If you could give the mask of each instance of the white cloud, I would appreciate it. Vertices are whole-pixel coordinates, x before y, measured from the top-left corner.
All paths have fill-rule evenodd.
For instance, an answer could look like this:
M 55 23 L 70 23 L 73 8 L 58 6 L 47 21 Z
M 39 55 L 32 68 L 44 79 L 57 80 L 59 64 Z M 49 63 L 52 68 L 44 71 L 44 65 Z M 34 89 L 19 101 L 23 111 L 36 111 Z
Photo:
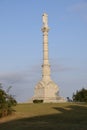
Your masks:
M 55 65 L 52 65 L 52 69 L 53 73 L 57 72 L 56 73 L 60 72 L 69 71 L 75 70 L 75 68 L 70 67 L 66 66 L 68 67 L 61 65 L 57 64 L 53 64 Z
M 34 79 L 35 77 L 36 79 L 36 75 L 39 73 L 40 73 L 39 65 L 35 65 L 37 66 L 34 66 L 29 69 L 25 68 L 27 69 L 23 70 L 15 72 L 16 71 L 10 72 L 4 72 L 0 73 L 0 81 L 3 81 L 11 83 L 17 83 L 24 82 L 28 80 L 29 81 Z
M 30 67 L 30 69 L 27 69 L 27 68 L 24 70 L 19 71 L 15 72 L 16 71 L 10 72 L 4 72 L 0 73 L 0 84 L 1 82 L 3 87 L 6 91 L 9 85 L 10 86 L 11 84 L 12 88 L 10 91 L 10 92 L 12 95 L 16 95 L 16 97 L 17 101 L 22 102 L 23 102 L 30 98 L 30 96 L 31 98 L 33 94 L 33 90 L 35 86 L 35 85 L 40 79 L 40 69 L 39 65 L 35 65 L 35 66 Z
M 68 72 L 68 71 L 74 71 L 75 70 L 75 71 L 80 68 L 79 68 L 74 67 L 67 64 L 66 66 L 65 63 L 64 63 L 65 59 L 51 59 L 51 69 L 52 69 L 52 73 L 58 73 L 58 72 Z M 70 59 L 68 59 L 68 62 Z M 67 59 L 66 59 L 67 60 Z

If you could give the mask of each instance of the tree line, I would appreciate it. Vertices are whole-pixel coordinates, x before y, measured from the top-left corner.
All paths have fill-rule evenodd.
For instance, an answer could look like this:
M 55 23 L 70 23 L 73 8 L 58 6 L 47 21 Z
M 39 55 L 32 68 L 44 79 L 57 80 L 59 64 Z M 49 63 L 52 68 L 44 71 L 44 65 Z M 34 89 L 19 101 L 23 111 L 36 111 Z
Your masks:
M 87 89 L 83 88 L 82 89 L 78 91 L 77 89 L 76 93 L 73 94 L 72 98 L 74 102 L 87 102 Z

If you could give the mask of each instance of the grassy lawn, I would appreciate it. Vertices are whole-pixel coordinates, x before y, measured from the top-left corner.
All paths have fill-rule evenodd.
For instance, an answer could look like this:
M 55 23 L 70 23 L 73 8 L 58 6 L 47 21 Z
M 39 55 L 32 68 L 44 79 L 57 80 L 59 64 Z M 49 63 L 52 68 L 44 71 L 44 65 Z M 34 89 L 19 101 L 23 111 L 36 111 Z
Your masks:
M 87 104 L 83 104 L 65 103 L 59 103 L 54 104 L 50 103 L 51 104 L 19 104 L 14 108 L 15 112 L 16 113 L 12 113 L 14 114 L 5 118 L 0 119 L 0 130 L 87 130 Z

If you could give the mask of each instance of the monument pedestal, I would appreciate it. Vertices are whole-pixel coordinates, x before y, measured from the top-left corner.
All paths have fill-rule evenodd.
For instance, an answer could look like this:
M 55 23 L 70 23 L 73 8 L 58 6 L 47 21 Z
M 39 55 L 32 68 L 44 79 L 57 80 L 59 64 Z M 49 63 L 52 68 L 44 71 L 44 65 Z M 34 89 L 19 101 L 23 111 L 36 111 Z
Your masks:
M 65 99 L 59 96 L 59 88 L 58 87 L 52 80 L 48 81 L 47 82 L 42 80 L 43 81 L 41 81 L 36 85 L 34 95 L 33 100 L 43 100 L 44 103 L 52 103 L 65 102 Z

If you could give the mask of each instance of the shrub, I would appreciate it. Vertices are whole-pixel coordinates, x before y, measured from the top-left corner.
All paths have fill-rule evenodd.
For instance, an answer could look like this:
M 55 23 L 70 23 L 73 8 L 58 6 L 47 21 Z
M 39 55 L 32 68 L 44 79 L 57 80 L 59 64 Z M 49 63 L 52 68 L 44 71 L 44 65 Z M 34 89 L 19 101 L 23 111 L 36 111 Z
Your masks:
M 80 102 L 87 102 L 87 89 L 82 88 L 82 89 L 76 92 L 76 94 L 73 94 L 73 98 L 72 96 L 73 100 L 73 101 Z
M 13 106 L 17 104 L 17 101 L 12 97 L 14 96 L 10 95 L 7 93 L 0 87 L 0 117 L 3 117 L 8 115 L 12 113 L 13 110 L 12 107 Z
M 36 99 L 32 101 L 34 102 L 32 103 L 43 103 L 43 100 L 41 100 Z

